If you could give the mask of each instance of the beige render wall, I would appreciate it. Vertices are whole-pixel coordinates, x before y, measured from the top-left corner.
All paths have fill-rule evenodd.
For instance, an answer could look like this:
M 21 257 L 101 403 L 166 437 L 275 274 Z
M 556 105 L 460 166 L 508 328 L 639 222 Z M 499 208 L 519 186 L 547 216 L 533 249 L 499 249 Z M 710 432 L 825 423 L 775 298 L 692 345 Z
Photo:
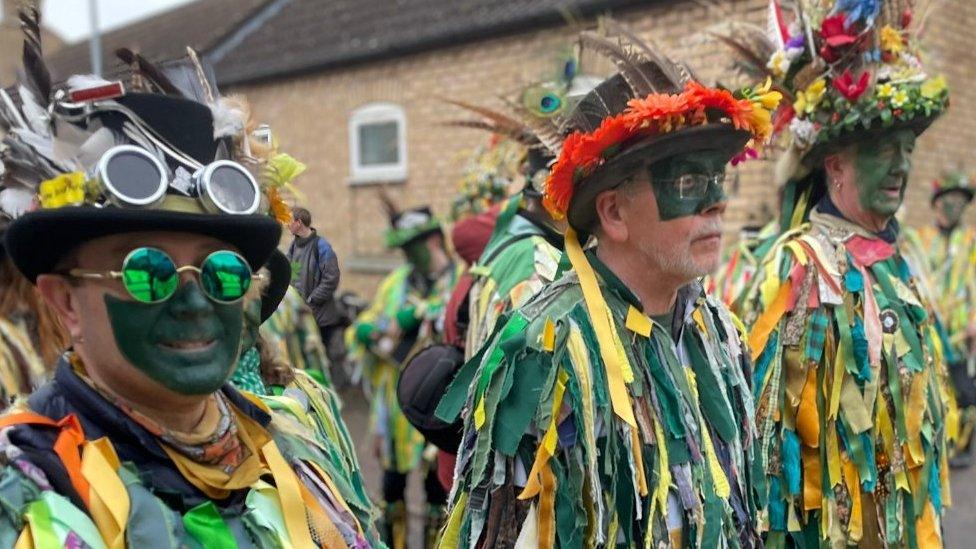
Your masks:
M 348 115 L 352 110 L 372 102 L 392 102 L 403 106 L 407 118 L 408 182 L 387 186 L 388 192 L 404 206 L 430 203 L 439 215 L 447 214 L 460 172 L 459 154 L 484 142 L 485 135 L 479 131 L 440 127 L 438 123 L 464 114 L 437 101 L 436 94 L 478 103 L 491 103 L 498 94 L 511 92 L 547 73 L 552 51 L 572 40 L 573 32 L 566 28 L 554 28 L 339 70 L 224 90 L 247 95 L 258 118 L 271 124 L 283 149 L 307 163 L 310 169 L 300 180 L 317 229 L 335 245 L 343 270 L 342 287 L 370 297 L 381 275 L 363 270 L 363 263 L 381 264 L 395 258 L 381 244 L 386 221 L 376 195 L 376 185 L 349 185 Z M 908 221 L 915 224 L 926 222 L 928 184 L 943 166 L 970 155 L 976 134 L 970 122 L 976 113 L 976 66 L 968 54 L 965 36 L 976 28 L 976 4 L 970 0 L 950 0 L 931 20 L 932 52 L 936 67 L 947 75 L 953 90 L 953 112 L 938 123 L 920 140 L 909 198 Z M 642 34 L 651 33 L 677 57 L 689 58 L 703 79 L 713 78 L 723 65 L 723 54 L 716 46 L 689 46 L 688 33 L 702 29 L 704 21 L 715 21 L 716 14 L 691 1 L 659 2 L 650 7 L 614 15 Z M 728 233 L 732 238 L 742 224 L 758 221 L 773 211 L 776 193 L 770 177 L 773 161 L 758 161 L 741 170 L 741 183 L 730 201 L 726 217 Z M 764 23 L 766 0 L 733 0 L 723 3 L 735 18 Z M 976 169 L 976 162 L 968 162 L 969 169 Z

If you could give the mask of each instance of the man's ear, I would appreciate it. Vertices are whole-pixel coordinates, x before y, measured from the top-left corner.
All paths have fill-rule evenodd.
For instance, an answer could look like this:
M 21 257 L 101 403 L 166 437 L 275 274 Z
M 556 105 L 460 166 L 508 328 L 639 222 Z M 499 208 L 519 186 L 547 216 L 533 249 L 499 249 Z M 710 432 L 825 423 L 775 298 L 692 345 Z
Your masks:
M 81 337 L 81 325 L 78 304 L 70 283 L 64 276 L 51 274 L 42 274 L 37 278 L 36 285 L 38 291 L 44 300 L 55 312 L 74 340 Z
M 629 233 L 621 211 L 622 201 L 627 199 L 618 187 L 599 193 L 595 199 L 594 204 L 597 213 L 601 237 L 616 242 L 623 242 L 627 240 Z

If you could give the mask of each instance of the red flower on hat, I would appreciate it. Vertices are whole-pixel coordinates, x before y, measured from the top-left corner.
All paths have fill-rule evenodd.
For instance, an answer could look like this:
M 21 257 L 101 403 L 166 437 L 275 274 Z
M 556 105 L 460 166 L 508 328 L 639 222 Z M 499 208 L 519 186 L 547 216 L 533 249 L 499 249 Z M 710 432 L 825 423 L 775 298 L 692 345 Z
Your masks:
M 843 14 L 839 14 L 834 16 L 824 19 L 821 26 L 820 35 L 823 39 L 825 44 L 820 51 L 821 57 L 828 62 L 836 62 L 839 58 L 838 50 L 848 47 L 855 43 L 858 38 L 854 35 L 848 34 L 845 28 L 845 18 Z
M 861 96 L 868 87 L 870 76 L 868 72 L 863 72 L 856 83 L 850 70 L 846 69 L 842 74 L 833 80 L 833 85 L 849 102 L 854 103 Z

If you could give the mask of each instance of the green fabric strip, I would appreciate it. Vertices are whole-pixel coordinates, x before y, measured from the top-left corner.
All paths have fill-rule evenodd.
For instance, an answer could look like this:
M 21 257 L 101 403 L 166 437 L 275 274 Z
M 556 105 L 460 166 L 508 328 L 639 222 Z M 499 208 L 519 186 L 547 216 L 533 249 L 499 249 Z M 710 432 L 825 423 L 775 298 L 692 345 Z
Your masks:
M 44 500 L 39 500 L 31 503 L 28 507 L 26 514 L 27 521 L 30 525 L 34 546 L 37 548 L 50 548 L 62 546 L 55 532 L 50 510 L 47 504 Z
M 238 545 L 233 535 L 212 501 L 206 501 L 192 509 L 183 516 L 183 523 L 188 533 L 203 546 L 209 549 L 237 549 Z

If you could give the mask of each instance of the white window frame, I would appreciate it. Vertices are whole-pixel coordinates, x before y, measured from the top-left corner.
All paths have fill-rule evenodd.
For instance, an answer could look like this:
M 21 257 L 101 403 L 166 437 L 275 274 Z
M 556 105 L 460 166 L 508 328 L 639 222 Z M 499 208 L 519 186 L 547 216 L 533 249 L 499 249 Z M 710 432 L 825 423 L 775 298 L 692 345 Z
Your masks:
M 349 121 L 350 184 L 389 183 L 401 183 L 407 180 L 406 116 L 403 108 L 396 104 L 383 102 L 367 104 L 356 109 L 351 113 Z M 359 135 L 359 128 L 363 125 L 391 121 L 397 122 L 398 156 L 398 162 L 389 164 L 366 166 L 361 165 L 359 155 L 360 150 Z

